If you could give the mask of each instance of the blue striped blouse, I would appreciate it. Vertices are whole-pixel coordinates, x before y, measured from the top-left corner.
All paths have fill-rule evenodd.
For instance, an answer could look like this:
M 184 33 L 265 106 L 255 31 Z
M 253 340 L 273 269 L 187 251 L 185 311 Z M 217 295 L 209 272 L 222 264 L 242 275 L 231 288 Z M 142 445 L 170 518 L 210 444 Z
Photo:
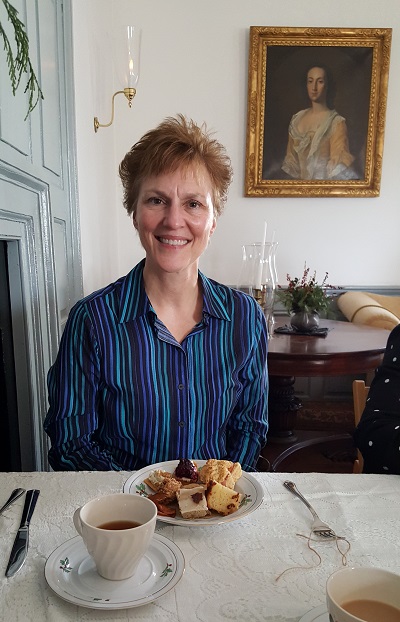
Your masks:
M 258 304 L 249 296 L 208 279 L 199 271 L 199 276 L 203 289 L 203 319 L 182 342 L 178 343 L 158 318 L 145 292 L 143 282 L 144 259 L 128 275 L 77 303 L 71 311 L 61 341 L 57 358 L 48 375 L 49 407 L 44 427 L 51 440 L 49 461 L 54 470 L 133 470 L 152 463 L 181 458 L 223 458 L 241 462 L 245 469 L 253 468 L 266 437 L 268 427 L 267 412 L 268 383 L 267 366 L 267 330 L 264 316 Z

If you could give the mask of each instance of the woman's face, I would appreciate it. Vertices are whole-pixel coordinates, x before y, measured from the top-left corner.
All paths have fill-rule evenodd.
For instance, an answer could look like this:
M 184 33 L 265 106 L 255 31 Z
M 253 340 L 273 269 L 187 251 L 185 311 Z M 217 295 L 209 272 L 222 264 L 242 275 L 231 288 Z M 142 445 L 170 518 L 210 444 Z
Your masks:
M 172 172 L 149 177 L 143 181 L 139 193 L 136 212 L 133 222 L 139 234 L 140 240 L 146 252 L 146 270 L 152 270 L 156 272 L 181 273 L 192 269 L 197 272 L 199 258 L 206 248 L 216 225 L 212 197 L 212 184 L 209 174 L 203 166 L 192 165 Z
M 318 67 L 313 67 L 308 71 L 307 76 L 307 88 L 308 96 L 311 102 L 320 103 L 326 103 L 326 91 L 327 87 L 325 69 Z

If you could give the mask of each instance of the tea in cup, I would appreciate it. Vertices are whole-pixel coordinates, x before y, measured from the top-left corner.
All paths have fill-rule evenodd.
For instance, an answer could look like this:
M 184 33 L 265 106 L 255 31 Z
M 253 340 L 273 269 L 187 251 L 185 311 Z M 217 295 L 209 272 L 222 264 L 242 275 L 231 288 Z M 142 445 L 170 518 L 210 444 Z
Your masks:
M 400 622 L 400 576 L 386 570 L 374 568 L 343 568 L 330 576 L 327 581 L 327 607 L 331 622 Z
M 90 555 L 94 559 L 98 573 L 107 580 L 120 580 L 130 578 L 135 573 L 140 561 L 146 553 L 154 533 L 157 515 L 157 507 L 152 501 L 142 496 L 119 493 L 95 498 L 76 510 L 73 517 L 73 521 L 76 529 L 81 536 Z

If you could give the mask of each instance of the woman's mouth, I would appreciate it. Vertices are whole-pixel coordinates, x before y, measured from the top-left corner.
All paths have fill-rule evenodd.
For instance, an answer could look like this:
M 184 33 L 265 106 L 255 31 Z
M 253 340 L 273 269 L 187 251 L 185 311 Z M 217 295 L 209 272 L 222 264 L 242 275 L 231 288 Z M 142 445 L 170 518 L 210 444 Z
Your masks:
M 184 246 L 184 245 L 188 244 L 188 240 L 180 239 L 165 238 L 160 236 L 156 236 L 156 237 L 161 243 L 166 244 L 172 246 Z

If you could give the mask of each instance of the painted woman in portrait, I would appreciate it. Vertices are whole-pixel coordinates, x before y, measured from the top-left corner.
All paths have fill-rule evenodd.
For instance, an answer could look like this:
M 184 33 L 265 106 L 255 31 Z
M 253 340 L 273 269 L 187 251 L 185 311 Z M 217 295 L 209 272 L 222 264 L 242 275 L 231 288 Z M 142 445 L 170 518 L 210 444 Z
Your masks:
M 309 107 L 294 114 L 289 124 L 287 149 L 282 168 L 290 178 L 306 180 L 347 180 L 359 178 L 353 167 L 354 157 L 350 152 L 346 122 L 345 118 L 337 113 L 333 106 L 334 86 L 330 71 L 325 65 L 314 64 L 310 66 L 306 73 L 306 83 L 307 95 L 310 103 Z

